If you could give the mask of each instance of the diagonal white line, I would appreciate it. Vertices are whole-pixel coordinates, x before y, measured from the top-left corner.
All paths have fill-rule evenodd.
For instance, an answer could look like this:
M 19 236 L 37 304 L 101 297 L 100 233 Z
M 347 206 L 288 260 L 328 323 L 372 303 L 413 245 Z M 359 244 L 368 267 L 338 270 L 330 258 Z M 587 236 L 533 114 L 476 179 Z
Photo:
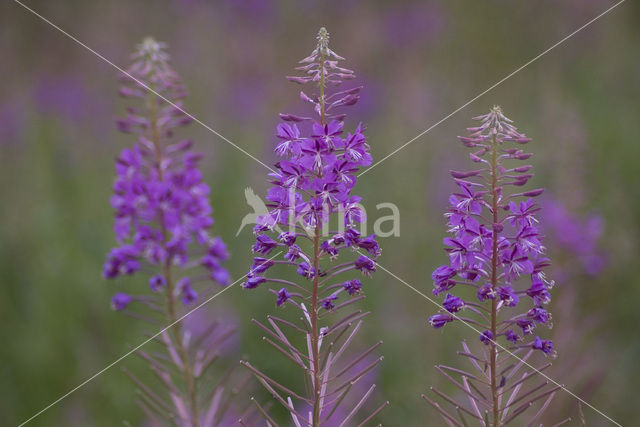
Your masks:
M 147 344 L 172 327 L 179 323 L 194 312 L 210 302 L 247 277 L 248 273 L 213 295 L 191 310 L 146 340 L 111 363 L 81 383 L 60 397 L 38 412 L 26 420 L 21 423 L 18 427 L 21 427 L 28 423 L 46 411 L 60 402 L 67 397 L 93 380 Z M 283 253 L 280 251 L 271 258 L 272 259 Z
M 511 356 L 515 358 L 540 375 L 557 386 L 570 395 L 602 416 L 612 423 L 620 427 L 622 427 L 622 425 L 577 395 L 573 392 L 544 373 L 540 371 L 524 360 L 497 342 L 492 339 L 490 341 L 502 350 L 506 352 Z M 377 266 L 394 278 L 418 294 L 443 310 L 446 310 L 442 305 L 419 290 L 381 265 L 376 261 Z M 460 318 L 454 313 L 446 312 L 473 330 L 480 335 L 481 331 L 472 325 Z
M 575 35 L 626 1 L 627 0 L 621 0 L 609 8 L 577 29 L 530 60 L 504 77 L 500 80 L 482 92 L 459 107 L 426 129 L 387 155 L 356 176 L 360 177 L 370 171 L 377 166 L 432 130 L 468 106 L 472 103 L 521 71 Z
M 130 78 L 140 85 L 166 102 L 223 140 L 243 153 L 269 170 L 275 173 L 275 170 L 233 142 L 193 115 L 189 113 L 181 107 L 157 92 L 144 83 L 134 77 L 121 67 L 117 65 L 69 33 L 18 0 L 13 0 L 18 4 L 81 46 L 102 60 Z

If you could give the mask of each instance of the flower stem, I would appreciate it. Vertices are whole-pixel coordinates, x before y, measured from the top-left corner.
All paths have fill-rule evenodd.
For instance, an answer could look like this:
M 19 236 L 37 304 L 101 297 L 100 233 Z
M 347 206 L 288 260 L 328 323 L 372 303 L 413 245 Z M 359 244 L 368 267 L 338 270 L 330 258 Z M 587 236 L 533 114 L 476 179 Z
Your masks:
M 314 383 L 313 398 L 314 405 L 313 408 L 313 421 L 312 426 L 315 427 L 319 426 L 320 410 L 320 393 L 321 389 L 320 385 L 321 377 L 319 370 L 319 350 L 318 345 L 319 341 L 318 320 L 319 276 L 317 273 L 319 269 L 319 261 L 320 253 L 319 249 L 320 233 L 320 227 L 316 226 L 314 238 L 314 255 L 313 266 L 315 273 L 313 283 L 311 317 L 312 341 L 313 369 Z
M 186 349 L 182 340 L 181 329 L 179 325 L 175 325 L 172 329 L 178 352 L 182 361 L 182 370 L 184 374 L 184 379 L 190 405 L 192 418 L 191 422 L 193 427 L 199 427 L 199 422 L 198 411 L 194 378 Z M 157 97 L 150 91 L 149 103 L 151 119 L 151 127 L 152 133 L 151 137 L 156 153 L 157 170 L 160 181 L 163 179 L 162 162 L 163 158 L 162 149 L 158 127 L 157 108 Z M 165 262 L 163 271 L 166 282 L 167 308 L 167 315 L 170 326 L 177 322 L 177 318 L 175 304 L 174 287 L 172 275 L 172 260 L 169 255 Z M 166 244 L 168 240 L 167 231 L 164 222 L 164 218 L 159 218 L 159 222 L 164 243 Z
M 320 224 L 317 221 L 313 242 L 314 249 L 313 258 L 314 277 L 313 282 L 311 317 L 312 341 L 313 373 L 314 379 L 313 414 L 312 427 L 318 427 L 320 424 L 320 413 L 322 408 L 320 407 L 321 395 L 321 384 L 320 386 L 321 376 L 319 370 L 320 365 L 319 360 L 319 350 L 318 346 L 319 342 L 318 317 L 319 281 L 320 244 L 321 228 Z M 324 97 L 325 81 L 325 76 L 324 65 L 325 61 L 324 52 L 321 53 L 320 71 L 321 75 L 319 84 L 320 88 L 320 94 L 319 98 L 320 106 L 320 124 L 324 126 L 325 118 L 325 101 Z
M 492 247 L 491 272 L 491 285 L 494 292 L 497 288 L 498 262 L 498 234 L 497 225 L 499 222 L 498 215 L 497 172 L 497 140 L 494 134 L 492 148 L 491 175 L 492 210 L 493 218 Z M 498 396 L 497 367 L 497 349 L 496 345 L 497 335 L 497 300 L 493 298 L 491 306 L 491 324 L 492 340 L 490 344 L 490 369 L 493 415 L 493 423 L 494 427 L 500 427 Z

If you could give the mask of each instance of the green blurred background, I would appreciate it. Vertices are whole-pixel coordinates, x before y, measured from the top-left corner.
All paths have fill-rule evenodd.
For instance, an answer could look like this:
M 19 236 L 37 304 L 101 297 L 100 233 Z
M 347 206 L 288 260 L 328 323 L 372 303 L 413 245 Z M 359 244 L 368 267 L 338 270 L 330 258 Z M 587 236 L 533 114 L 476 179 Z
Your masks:
M 27 1 L 28 5 L 118 65 L 126 67 L 135 44 L 148 34 L 168 43 L 175 69 L 181 74 L 191 94 L 186 103 L 189 112 L 268 164 L 276 161 L 272 151 L 278 112 L 305 112 L 296 87 L 283 78 L 313 48 L 316 29 L 325 25 L 332 35 L 332 45 L 365 86 L 360 103 L 350 111 L 350 123 L 365 121 L 374 159 L 380 159 L 612 5 L 604 0 L 526 1 L 310 1 L 226 0 L 86 1 Z M 574 215 L 597 211 L 606 226 L 599 245 L 608 260 L 606 270 L 594 277 L 582 274 L 570 254 L 548 242 L 549 249 L 573 273 L 552 302 L 559 355 L 550 375 L 624 425 L 633 425 L 640 416 L 637 400 L 640 348 L 638 331 L 640 200 L 640 56 L 638 3 L 628 1 L 431 131 L 363 177 L 356 188 L 375 218 L 375 204 L 392 201 L 401 209 L 401 237 L 383 239 L 381 264 L 424 292 L 431 292 L 431 270 L 445 261 L 441 240 L 445 233 L 442 214 L 453 186 L 447 170 L 469 167 L 468 156 L 455 137 L 472 124 L 470 119 L 497 103 L 533 141 L 535 186 L 543 186 Z M 0 5 L 0 321 L 0 425 L 17 425 L 141 342 L 148 327 L 110 310 L 109 297 L 124 285 L 105 281 L 100 276 L 105 254 L 114 243 L 109 199 L 115 155 L 132 140 L 116 132 L 113 122 L 125 105 L 117 96 L 116 70 L 12 1 Z M 435 413 L 419 396 L 432 385 L 448 388 L 433 364 L 461 365 L 454 355 L 461 339 L 477 340 L 470 330 L 457 324 L 435 332 L 425 320 L 438 309 L 380 269 L 366 284 L 366 307 L 374 312 L 365 325 L 365 340 L 384 340 L 380 353 L 386 357 L 377 375 L 381 393 L 392 405 L 381 414 L 380 423 L 391 426 L 440 425 Z M 227 242 L 233 256 L 227 265 L 233 277 L 242 277 L 251 261 L 249 228 L 234 238 L 241 217 L 249 211 L 242 194 L 247 185 L 263 195 L 267 187 L 265 169 L 196 123 L 185 131 L 207 157 L 202 166 L 211 189 L 217 233 Z M 123 419 L 138 425 L 141 419 L 131 383 L 120 369 L 145 370 L 133 357 L 112 368 L 35 419 L 31 425 L 122 425 Z M 273 298 L 265 292 L 244 292 L 238 286 L 212 303 L 212 311 L 234 312 L 240 324 L 240 347 L 231 360 L 246 356 L 277 369 L 278 362 L 260 361 L 266 347 L 250 318 L 261 318 L 273 308 Z M 577 418 L 578 402 L 562 392 L 551 406 L 548 419 Z M 587 425 L 609 425 L 603 417 L 584 407 Z M 126 286 L 145 286 L 143 278 Z

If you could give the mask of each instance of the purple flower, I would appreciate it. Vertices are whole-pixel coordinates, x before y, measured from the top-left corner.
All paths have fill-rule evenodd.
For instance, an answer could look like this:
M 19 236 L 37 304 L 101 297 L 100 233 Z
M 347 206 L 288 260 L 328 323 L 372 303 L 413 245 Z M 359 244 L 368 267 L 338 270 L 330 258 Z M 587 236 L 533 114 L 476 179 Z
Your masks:
M 321 303 L 322 307 L 326 310 L 331 310 L 336 307 L 335 306 L 333 302 L 334 301 L 338 299 L 338 295 L 334 293 L 327 297 L 323 299 L 322 299 Z
M 540 337 L 536 336 L 534 341 L 532 344 L 532 348 L 535 349 L 541 350 L 546 354 L 554 354 L 553 343 L 551 340 L 542 340 Z
M 283 140 L 276 146 L 275 152 L 280 156 L 295 155 L 299 155 L 301 150 L 300 143 L 304 140 L 300 138 L 300 131 L 295 123 L 291 125 L 286 123 L 282 123 L 277 126 L 277 137 Z
M 266 280 L 266 279 L 262 277 L 258 276 L 250 276 L 252 277 L 248 277 L 244 284 L 242 286 L 247 289 L 252 289 L 256 288 L 261 284 L 267 281 Z
M 252 265 L 250 269 L 250 274 L 255 275 L 261 274 L 265 272 L 274 265 L 274 260 L 259 257 L 255 257 Z
M 432 278 L 435 283 L 439 286 L 441 283 L 449 281 L 452 278 L 457 274 L 456 270 L 447 265 L 443 265 L 435 269 L 432 274 Z
M 123 293 L 119 292 L 114 295 L 111 300 L 111 306 L 113 310 L 120 311 L 124 310 L 131 302 L 132 298 L 130 295 Z
M 152 291 L 157 292 L 163 287 L 166 286 L 166 279 L 161 275 L 156 275 L 152 277 L 151 277 L 149 281 L 149 285 Z
M 302 276 L 308 279 L 310 279 L 314 277 L 315 276 L 315 272 L 313 268 L 306 262 L 303 262 L 298 265 L 297 273 Z
M 515 343 L 519 340 L 519 336 L 514 331 L 509 329 L 505 331 L 505 337 L 507 340 L 512 342 Z
M 533 299 L 535 304 L 538 306 L 549 303 L 551 297 L 545 285 L 542 281 L 533 279 L 531 287 L 527 289 L 526 294 Z
M 360 240 L 357 244 L 358 247 L 367 251 L 371 256 L 378 257 L 381 253 L 381 251 L 378 244 L 375 239 L 375 234 Z
M 288 292 L 286 288 L 283 288 L 278 291 L 277 296 L 277 303 L 276 301 L 277 306 L 281 306 L 282 305 L 290 298 L 291 298 L 291 294 Z
M 296 233 L 284 232 L 278 238 L 281 242 L 287 246 L 292 246 L 296 241 L 297 235 Z
M 127 275 L 133 274 L 140 269 L 139 253 L 136 248 L 130 245 L 126 245 L 121 247 L 112 249 L 108 255 L 103 271 L 103 276 L 110 279 L 115 278 L 122 274 Z
M 221 238 L 217 237 L 211 241 L 208 249 L 208 253 L 213 257 L 221 261 L 225 261 L 229 259 L 229 254 L 226 245 Z
M 276 247 L 278 243 L 274 240 L 265 234 L 257 235 L 257 240 L 253 248 L 253 251 L 261 254 L 266 255 L 270 253 L 272 249 Z
M 280 114 L 282 121 L 275 129 L 277 140 L 274 150 L 279 159 L 269 177 L 270 187 L 266 194 L 268 213 L 260 217 L 255 228 L 256 240 L 253 250 L 263 256 L 284 257 L 259 268 L 254 260 L 244 287 L 253 288 L 264 282 L 296 287 L 296 293 L 290 293 L 285 289 L 269 289 L 277 296 L 276 305 L 286 304 L 287 309 L 301 310 L 297 317 L 303 323 L 293 328 L 275 326 L 280 322 L 273 317 L 268 321 L 275 330 L 276 347 L 294 360 L 304 360 L 298 365 L 310 387 L 300 401 L 285 405 L 296 424 L 300 413 L 304 413 L 303 421 L 318 424 L 327 417 L 326 424 L 351 424 L 350 414 L 352 407 L 358 409 L 358 401 L 335 402 L 336 410 L 330 414 L 329 405 L 341 391 L 332 382 L 322 385 L 317 380 L 320 370 L 331 379 L 344 367 L 338 359 L 343 351 L 327 354 L 334 340 L 342 340 L 349 335 L 331 335 L 336 331 L 356 327 L 351 321 L 339 323 L 344 317 L 335 315 L 337 310 L 355 310 L 352 304 L 362 298 L 362 282 L 354 278 L 356 269 L 368 276 L 376 270 L 376 260 L 381 251 L 375 235 L 363 237 L 354 226 L 364 220 L 362 201 L 353 191 L 360 168 L 371 165 L 372 159 L 363 124 L 349 126 L 344 109 L 358 102 L 361 88 L 333 89 L 344 81 L 354 78 L 354 72 L 339 65 L 343 59 L 328 47 L 328 32 L 323 27 L 318 34 L 316 47 L 309 56 L 301 60 L 297 69 L 299 75 L 286 77 L 292 82 L 307 86 L 300 93 L 300 99 L 314 110 L 307 115 Z M 295 269 L 298 275 L 306 279 L 292 282 L 289 275 L 278 277 L 279 269 Z M 297 332 L 304 336 L 286 339 L 284 334 Z M 269 278 L 259 277 L 269 267 Z M 336 303 L 340 294 L 346 301 L 341 304 Z M 348 320 L 353 316 L 352 312 L 346 314 Z
M 482 302 L 483 302 L 489 299 L 493 300 L 497 298 L 497 294 L 496 290 L 492 288 L 490 284 L 486 284 L 478 288 L 477 295 L 478 299 Z
M 507 285 L 506 286 L 502 286 L 497 289 L 497 293 L 500 300 L 504 302 L 504 304 L 510 307 L 513 307 L 517 305 L 520 299 L 511 286 Z
M 447 294 L 443 302 L 443 306 L 448 312 L 453 313 L 460 311 L 465 306 L 464 301 L 460 298 L 451 294 Z
M 545 310 L 541 308 L 531 308 L 527 313 L 527 316 L 537 322 L 545 324 L 551 319 L 551 315 Z
M 479 338 L 482 343 L 486 345 L 490 344 L 493 340 L 494 337 L 492 332 L 490 330 L 487 330 L 483 331 Z
M 441 314 L 436 314 L 438 315 L 434 315 L 429 318 L 429 323 L 436 329 L 442 328 L 447 323 L 452 321 L 455 320 L 453 316 L 449 315 Z
M 364 274 L 368 276 L 372 273 L 376 271 L 376 266 L 375 261 L 361 254 L 356 260 L 354 264 L 356 269 L 360 270 Z
M 432 292 L 435 296 L 442 292 L 449 290 L 455 286 L 456 282 L 452 278 L 456 276 L 457 272 L 454 269 L 447 265 L 444 265 L 437 268 L 432 274 L 432 278 L 434 282 L 434 289 Z
M 350 295 L 354 295 L 360 293 L 362 286 L 362 284 L 360 280 L 356 279 L 352 279 L 343 283 L 343 287 L 349 294 Z
M 197 299 L 197 293 L 193 290 L 190 278 L 185 277 L 180 279 L 177 283 L 177 287 L 180 292 L 182 296 L 182 300 L 185 305 L 188 305 L 192 303 Z
M 534 329 L 535 329 L 535 325 L 531 320 L 527 319 L 518 319 L 516 323 L 522 330 L 523 335 L 528 335 L 532 334 Z

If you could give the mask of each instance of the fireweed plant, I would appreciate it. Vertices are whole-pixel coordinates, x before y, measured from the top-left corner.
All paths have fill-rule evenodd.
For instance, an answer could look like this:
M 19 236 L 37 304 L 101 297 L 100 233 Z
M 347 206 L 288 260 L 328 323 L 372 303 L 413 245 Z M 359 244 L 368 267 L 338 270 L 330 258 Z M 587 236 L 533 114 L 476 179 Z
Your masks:
M 433 392 L 454 408 L 453 414 L 426 396 L 422 396 L 435 407 L 449 425 L 466 425 L 465 418 L 473 418 L 485 426 L 503 426 L 535 404 L 542 402 L 539 409 L 528 421 L 530 425 L 539 418 L 559 387 L 548 387 L 548 381 L 529 386 L 537 377 L 535 371 L 527 372 L 525 363 L 513 358 L 512 353 L 527 362 L 534 352 L 555 356 L 552 342 L 536 335 L 539 326 L 551 326 L 551 315 L 544 307 L 550 300 L 550 290 L 555 282 L 546 278 L 543 271 L 549 264 L 537 225 L 536 213 L 539 209 L 532 199 L 544 190 L 517 191 L 531 179 L 531 165 L 517 164 L 532 156 L 518 147 L 531 141 L 523 134 L 519 133 L 511 120 L 504 116 L 499 107 L 494 107 L 488 114 L 474 118 L 481 123 L 469 129 L 470 137 L 458 137 L 464 145 L 474 150 L 469 157 L 481 168 L 465 172 L 451 171 L 452 176 L 460 191 L 450 196 L 450 207 L 446 215 L 450 237 L 443 239 L 450 262 L 433 271 L 434 295 L 444 294 L 441 313 L 431 316 L 429 322 L 436 330 L 455 320 L 473 325 L 480 333 L 477 344 L 470 346 L 464 341 L 460 355 L 466 358 L 475 369 L 475 373 L 440 365 L 435 367 L 460 390 L 468 404 L 464 404 L 433 388 Z M 549 363 L 538 369 L 546 369 Z M 460 296 L 453 293 L 454 287 Z
M 328 89 L 354 77 L 353 71 L 338 66 L 342 58 L 328 47 L 329 33 L 322 27 L 318 33 L 316 49 L 295 68 L 303 73 L 302 77 L 287 77 L 290 81 L 302 84 L 314 84 L 320 93 L 311 95 L 301 92 L 301 99 L 311 104 L 315 113 L 315 118 L 281 114 L 282 123 L 277 126 L 277 136 L 280 141 L 274 150 L 282 159 L 276 164 L 277 172 L 270 174 L 272 186 L 267 195 L 270 213 L 260 218 L 254 230 L 257 237 L 253 251 L 257 255 L 243 285 L 247 290 L 274 283 L 275 305 L 292 307 L 300 311 L 299 323 L 268 315 L 268 326 L 258 321 L 253 321 L 268 334 L 264 338 L 292 363 L 302 370 L 306 388 L 304 392 L 296 392 L 246 362 L 242 362 L 289 413 L 295 426 L 362 425 L 372 420 L 387 403 L 359 416 L 376 385 L 360 386 L 382 358 L 370 359 L 379 342 L 362 352 L 353 353 L 349 350 L 367 312 L 350 309 L 354 303 L 364 298 L 361 279 L 344 273 L 355 273 L 367 277 L 375 271 L 380 250 L 374 235 L 362 236 L 356 227 L 365 213 L 357 206 L 360 198 L 352 194 L 359 168 L 370 165 L 372 160 L 361 123 L 351 132 L 343 131 L 345 114 L 336 113 L 337 108 L 353 105 L 358 101 L 361 87 L 332 92 Z M 285 266 L 295 270 L 300 278 L 295 281 L 285 280 L 273 271 Z M 329 231 L 329 220 L 337 217 L 339 231 Z M 282 259 L 266 259 L 277 251 L 285 252 Z M 275 230 L 280 226 L 289 230 L 280 233 Z M 298 338 L 301 333 L 303 345 L 297 347 Z M 338 258 L 351 258 L 338 263 Z M 276 423 L 265 415 L 271 424 Z
M 220 264 L 229 257 L 223 240 L 211 236 L 209 231 L 214 222 L 208 197 L 210 188 L 203 181 L 198 165 L 202 155 L 191 151 L 192 141 L 175 141 L 173 134 L 175 129 L 188 124 L 192 120 L 179 109 L 163 101 L 157 94 L 171 101 L 181 109 L 185 91 L 178 75 L 172 69 L 164 45 L 148 38 L 138 46 L 132 66 L 120 77 L 122 84 L 119 95 L 137 102 L 127 109 L 127 117 L 116 122 L 120 131 L 137 135 L 132 147 L 123 149 L 116 161 L 116 174 L 110 205 L 116 210 L 114 229 L 119 245 L 108 254 L 103 273 L 106 279 L 138 273 L 148 275 L 148 293 L 136 295 L 118 293 L 112 297 L 112 308 L 148 320 L 155 325 L 174 324 L 185 309 L 198 301 L 200 293 L 212 293 L 215 289 L 214 284 L 225 285 L 229 284 L 229 274 Z M 157 338 L 164 351 L 160 353 L 140 351 L 139 355 L 147 362 L 164 390 L 164 395 L 130 374 L 139 389 L 139 404 L 147 416 L 157 424 L 165 423 L 181 426 L 209 426 L 221 423 L 229 407 L 231 395 L 220 385 L 199 386 L 211 366 L 219 356 L 218 348 L 233 333 L 234 329 L 211 320 L 192 331 L 178 323 Z M 131 311 L 132 306 L 145 310 Z

